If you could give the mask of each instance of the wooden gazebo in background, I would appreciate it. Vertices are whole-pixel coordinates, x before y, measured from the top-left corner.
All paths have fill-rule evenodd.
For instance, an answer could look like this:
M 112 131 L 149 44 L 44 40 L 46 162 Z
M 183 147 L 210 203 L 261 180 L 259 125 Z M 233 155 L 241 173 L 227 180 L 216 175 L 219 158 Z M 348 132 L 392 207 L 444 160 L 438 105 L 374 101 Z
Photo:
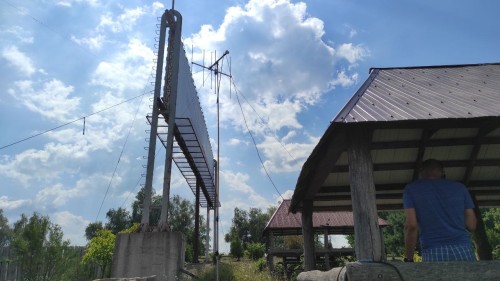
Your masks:
M 500 64 L 486 64 L 391 68 L 376 68 L 370 70 L 370 76 L 335 118 L 305 163 L 298 179 L 289 210 L 302 213 L 305 253 L 305 269 L 314 269 L 312 239 L 312 213 L 319 211 L 353 211 L 354 217 L 357 260 L 380 261 L 382 257 L 382 246 L 377 217 L 377 210 L 393 210 L 402 209 L 402 193 L 405 185 L 417 178 L 419 167 L 423 160 L 433 157 L 444 162 L 447 178 L 463 182 L 467 185 L 478 207 L 500 207 Z M 477 211 L 480 226 L 474 235 L 480 258 L 488 255 L 482 246 L 487 242 L 480 215 Z
M 272 272 L 273 269 L 273 257 L 282 257 L 285 264 L 288 259 L 293 259 L 300 260 L 300 256 L 303 255 L 303 249 L 289 249 L 276 247 L 274 242 L 276 237 L 302 235 L 302 219 L 300 214 L 294 214 L 289 212 L 290 200 L 284 200 L 278 207 L 266 225 L 263 234 L 267 241 L 266 245 L 268 265 Z M 313 227 L 314 235 L 323 235 L 323 244 L 328 246 L 328 235 L 342 235 L 354 233 L 354 224 L 352 212 L 319 212 L 312 215 Z M 315 249 L 315 257 L 316 261 L 321 259 L 325 264 L 326 268 L 330 269 L 330 257 L 353 256 L 355 251 L 351 248 L 335 248 L 325 247 L 322 249 Z M 378 223 L 381 227 L 389 225 L 385 220 L 379 218 Z

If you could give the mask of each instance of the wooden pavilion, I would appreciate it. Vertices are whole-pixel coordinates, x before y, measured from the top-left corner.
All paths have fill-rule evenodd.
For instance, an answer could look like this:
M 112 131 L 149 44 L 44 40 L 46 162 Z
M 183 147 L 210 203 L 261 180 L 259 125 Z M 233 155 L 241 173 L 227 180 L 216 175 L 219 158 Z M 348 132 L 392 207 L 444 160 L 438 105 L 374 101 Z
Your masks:
M 275 242 L 275 238 L 285 236 L 302 235 L 302 220 L 300 214 L 294 214 L 289 212 L 290 200 L 283 200 L 266 225 L 263 234 L 267 241 L 266 247 L 268 266 L 272 272 L 273 268 L 273 261 L 274 257 L 279 257 L 283 259 L 285 268 L 288 261 L 300 261 L 300 256 L 303 255 L 303 249 L 292 249 L 281 247 L 276 247 Z M 328 235 L 342 235 L 354 233 L 354 224 L 352 212 L 347 212 L 319 212 L 313 213 L 313 232 L 317 235 L 323 235 L 323 245 L 329 245 L 328 240 Z M 354 249 L 345 247 L 339 248 L 332 248 L 331 245 L 319 249 L 315 249 L 315 260 L 324 263 L 326 269 L 330 269 L 330 263 L 332 258 L 344 256 L 354 256 Z M 385 220 L 378 218 L 378 224 L 382 227 L 390 225 Z
M 370 70 L 370 76 L 333 120 L 323 136 L 303 166 L 293 195 L 289 210 L 294 213 L 301 212 L 303 225 L 306 271 L 314 268 L 313 226 L 312 213 L 319 211 L 353 211 L 357 260 L 380 262 L 383 258 L 381 238 L 377 221 L 377 210 L 402 210 L 402 193 L 405 185 L 417 178 L 420 164 L 424 159 L 435 158 L 444 162 L 447 178 L 463 182 L 469 189 L 478 207 L 500 207 L 500 63 L 486 64 L 388 68 L 375 68 Z M 488 256 L 488 244 L 480 215 L 477 211 L 479 223 L 474 238 L 480 259 Z

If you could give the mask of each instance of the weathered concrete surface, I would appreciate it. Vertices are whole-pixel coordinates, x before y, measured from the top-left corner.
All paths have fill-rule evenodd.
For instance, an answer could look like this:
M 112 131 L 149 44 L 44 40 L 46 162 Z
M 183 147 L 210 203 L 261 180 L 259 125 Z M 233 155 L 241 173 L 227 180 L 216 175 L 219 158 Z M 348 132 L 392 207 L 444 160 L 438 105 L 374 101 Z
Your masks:
M 304 272 L 300 273 L 297 278 L 297 281 L 344 281 L 345 279 L 345 267 L 338 267 L 332 269 L 328 271 L 322 271 L 316 270 Z
M 155 281 L 175 280 L 180 276 L 179 271 L 183 266 L 184 262 L 185 244 L 185 239 L 182 233 L 178 232 L 148 232 L 146 233 L 140 233 L 120 234 L 116 236 L 115 248 L 112 266 L 111 276 L 114 278 L 134 278 L 138 276 L 156 276 Z
M 366 263 L 362 262 L 351 262 L 346 265 L 347 271 L 346 275 L 349 281 L 383 280 L 388 281 L 399 281 L 403 279 L 407 281 L 427 280 L 432 281 L 436 280 L 443 281 L 471 280 L 492 281 L 496 281 L 500 280 L 500 261 L 494 261 L 466 262 L 463 261 L 447 262 L 432 262 L 410 263 L 395 262 L 395 263 L 380 263 L 370 262 Z
M 127 278 L 113 278 L 97 279 L 93 281 L 156 281 L 156 277 L 154 276 L 148 276 L 150 277 L 145 277 Z

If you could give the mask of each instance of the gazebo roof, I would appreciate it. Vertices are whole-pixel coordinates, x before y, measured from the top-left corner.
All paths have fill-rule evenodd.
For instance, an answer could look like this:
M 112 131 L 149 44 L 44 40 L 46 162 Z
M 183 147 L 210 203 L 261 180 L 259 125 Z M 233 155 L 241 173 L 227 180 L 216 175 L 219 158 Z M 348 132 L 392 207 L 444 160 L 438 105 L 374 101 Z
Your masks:
M 370 144 L 376 193 L 377 210 L 402 209 L 402 191 L 407 183 L 417 178 L 420 163 L 427 158 L 435 158 L 444 162 L 447 177 L 465 183 L 481 207 L 500 206 L 500 63 L 488 64 L 387 68 L 371 68 L 369 77 L 334 119 L 303 166 L 291 202 L 290 211 L 295 212 L 301 209 L 303 200 L 313 200 L 314 211 L 350 211 L 351 207 L 347 151 L 350 141 L 347 133 L 354 128 L 365 127 L 371 134 Z
M 284 200 L 279 206 L 268 222 L 264 230 L 264 236 L 271 232 L 275 235 L 298 235 L 302 234 L 302 223 L 301 214 L 297 213 L 290 213 L 288 210 L 290 206 L 290 200 Z M 327 229 L 329 234 L 350 234 L 354 233 L 354 224 L 352 212 L 317 212 L 313 214 L 313 229 L 317 232 Z M 389 224 L 384 220 L 379 218 L 379 226 L 388 226 Z

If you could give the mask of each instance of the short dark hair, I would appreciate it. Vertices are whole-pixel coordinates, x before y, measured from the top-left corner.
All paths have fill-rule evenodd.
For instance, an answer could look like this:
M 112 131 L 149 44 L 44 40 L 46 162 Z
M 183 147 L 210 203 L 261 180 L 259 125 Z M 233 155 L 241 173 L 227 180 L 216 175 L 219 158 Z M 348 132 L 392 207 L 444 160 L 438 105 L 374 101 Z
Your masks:
M 444 167 L 441 161 L 434 159 L 430 158 L 432 159 L 428 159 L 423 162 L 422 162 L 420 170 L 422 171 L 426 171 L 439 170 L 444 171 Z

